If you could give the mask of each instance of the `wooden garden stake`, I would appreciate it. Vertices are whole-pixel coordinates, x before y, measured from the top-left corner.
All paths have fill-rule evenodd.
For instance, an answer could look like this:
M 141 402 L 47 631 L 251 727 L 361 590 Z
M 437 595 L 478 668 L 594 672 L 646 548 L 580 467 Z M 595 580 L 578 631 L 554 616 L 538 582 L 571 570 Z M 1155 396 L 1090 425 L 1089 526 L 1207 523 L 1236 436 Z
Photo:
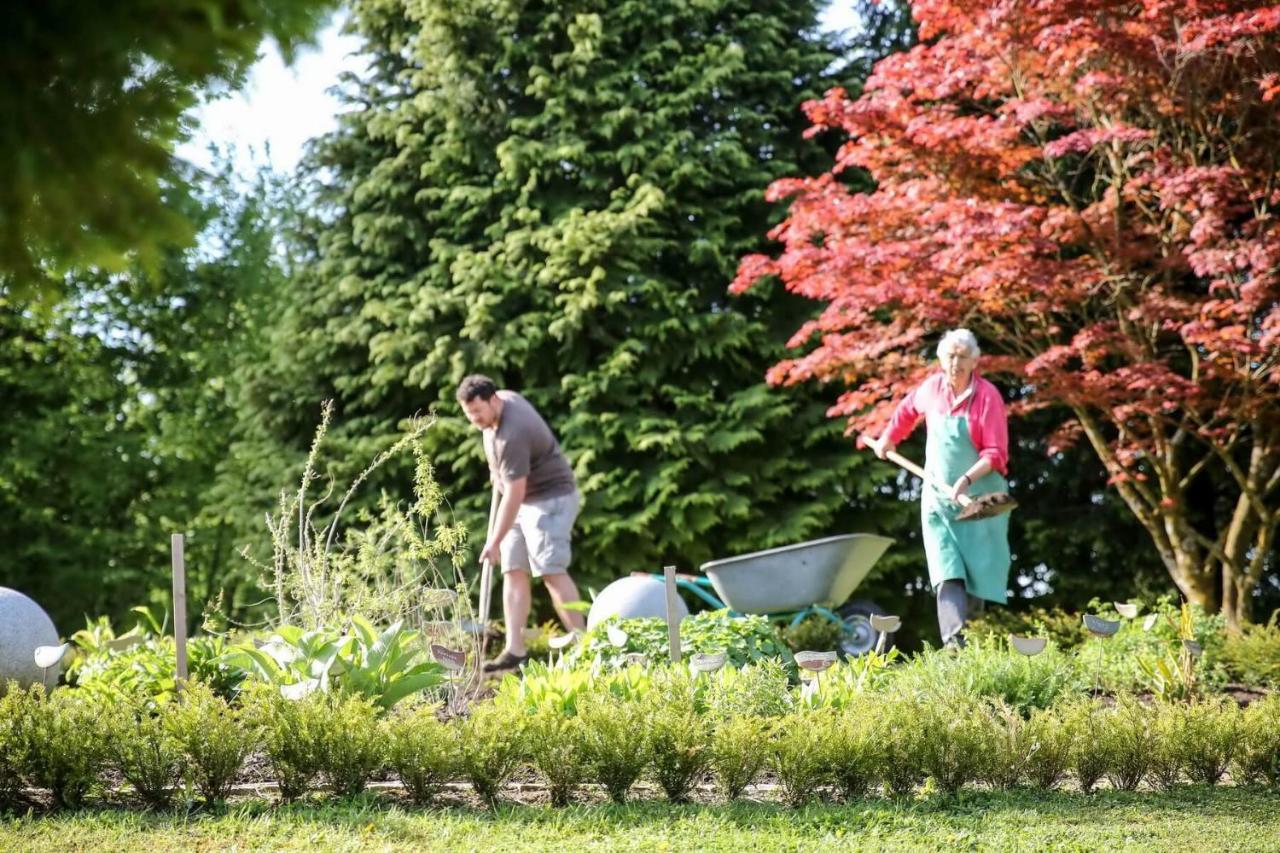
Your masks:
M 186 607 L 184 538 L 183 534 L 172 534 L 171 539 L 172 565 L 172 583 L 174 626 L 176 653 L 176 685 L 179 690 L 188 677 L 186 622 Z
M 668 628 L 671 663 L 679 663 L 681 659 L 681 650 L 679 632 L 679 623 L 680 617 L 676 611 L 678 600 L 675 576 L 676 572 L 676 566 L 664 566 L 664 580 L 666 595 L 666 616 Z

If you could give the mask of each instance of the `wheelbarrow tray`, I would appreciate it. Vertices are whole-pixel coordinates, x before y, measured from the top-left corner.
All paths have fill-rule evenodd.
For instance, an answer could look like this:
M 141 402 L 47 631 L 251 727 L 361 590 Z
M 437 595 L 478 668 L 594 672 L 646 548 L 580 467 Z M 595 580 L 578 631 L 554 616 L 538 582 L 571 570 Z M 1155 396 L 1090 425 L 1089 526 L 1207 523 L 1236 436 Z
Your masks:
M 875 534 L 845 534 L 708 562 L 701 566 L 718 595 L 731 609 L 741 613 L 768 614 L 800 610 L 815 604 L 834 609 L 844 603 L 863 580 L 893 540 Z

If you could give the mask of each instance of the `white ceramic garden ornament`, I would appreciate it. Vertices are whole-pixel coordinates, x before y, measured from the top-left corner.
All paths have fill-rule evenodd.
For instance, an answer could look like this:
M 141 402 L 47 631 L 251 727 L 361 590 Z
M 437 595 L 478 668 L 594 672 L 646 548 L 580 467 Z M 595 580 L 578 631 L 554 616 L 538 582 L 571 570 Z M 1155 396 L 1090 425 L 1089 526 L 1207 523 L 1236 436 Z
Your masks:
M 621 629 L 613 625 L 609 625 L 606 629 L 607 638 L 611 644 L 618 648 L 622 648 L 626 646 L 628 638 L 627 633 Z
M 1019 653 L 1026 656 L 1034 656 L 1044 651 L 1047 644 L 1047 639 L 1039 637 L 1026 637 L 1013 634 L 1009 634 L 1009 640 L 1013 648 Z
M 1143 627 L 1144 631 L 1151 631 L 1156 625 L 1158 618 L 1158 614 L 1154 612 L 1147 615 L 1143 622 Z
M 798 667 L 813 672 L 820 672 L 824 671 L 834 664 L 838 657 L 837 652 L 801 651 L 793 655 Z
M 881 633 L 894 633 L 901 627 L 901 621 L 900 617 L 892 615 L 885 615 L 873 614 L 869 616 L 869 621 L 872 628 Z
M 649 662 L 648 656 L 640 652 L 630 652 L 623 657 L 627 666 L 647 666 Z
M 1108 620 L 1091 614 L 1085 614 L 1083 617 L 1085 627 L 1092 635 L 1100 637 L 1108 637 L 1114 635 L 1120 627 L 1119 621 Z
M 1114 608 L 1120 616 L 1126 619 L 1131 619 L 1136 618 L 1138 611 L 1138 606 L 1131 603 L 1114 603 Z
M 548 638 L 547 643 L 550 648 L 554 650 L 562 650 L 576 642 L 579 636 L 576 630 L 563 635 L 559 635 Z
M 717 671 L 723 667 L 727 659 L 727 655 L 724 651 L 714 653 L 696 653 L 690 657 L 690 668 L 693 673 L 711 673 Z

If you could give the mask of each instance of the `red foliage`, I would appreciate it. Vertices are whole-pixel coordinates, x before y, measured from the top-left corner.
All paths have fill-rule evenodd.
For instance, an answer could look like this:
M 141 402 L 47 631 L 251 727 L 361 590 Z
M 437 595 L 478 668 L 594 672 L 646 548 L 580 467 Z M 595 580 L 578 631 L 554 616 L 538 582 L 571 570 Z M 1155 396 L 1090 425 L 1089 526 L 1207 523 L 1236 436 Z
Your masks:
M 789 215 L 770 235 L 785 247 L 777 257 L 745 257 L 731 289 L 739 293 L 767 276 L 826 306 L 789 341 L 803 353 L 772 368 L 770 381 L 839 380 L 848 388 L 831 411 L 858 429 L 878 429 L 894 400 L 926 370 L 938 331 L 966 324 L 1000 357 L 983 368 L 1020 376 L 1030 392 L 1016 409 L 1065 404 L 1073 415 L 1054 436 L 1054 448 L 1087 434 L 1118 482 L 1159 479 L 1144 509 L 1177 512 L 1181 474 L 1199 456 L 1169 452 L 1169 443 L 1192 435 L 1204 452 L 1230 455 L 1258 441 L 1273 465 L 1280 453 L 1280 224 L 1275 213 L 1280 201 L 1280 4 L 1216 0 L 915 0 L 922 44 L 880 62 L 857 101 L 838 88 L 805 106 L 814 133 L 837 132 L 846 138 L 830 174 L 776 181 L 767 197 L 790 202 Z M 869 171 L 878 188 L 867 194 L 851 193 L 839 176 L 854 166 Z

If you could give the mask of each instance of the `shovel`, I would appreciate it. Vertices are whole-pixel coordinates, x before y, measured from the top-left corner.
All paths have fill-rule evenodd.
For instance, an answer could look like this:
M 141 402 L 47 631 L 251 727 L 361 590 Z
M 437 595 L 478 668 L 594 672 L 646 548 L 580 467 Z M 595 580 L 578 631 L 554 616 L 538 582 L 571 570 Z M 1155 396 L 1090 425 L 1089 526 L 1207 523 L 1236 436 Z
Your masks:
M 957 496 L 961 510 L 956 516 L 956 521 L 974 521 L 988 518 L 1010 512 L 1017 506 L 1016 500 L 1006 492 L 993 492 L 973 498 L 963 495 Z M 890 451 L 885 454 L 886 458 L 935 487 L 949 493 L 950 485 L 942 483 L 913 462 L 895 451 Z M 863 434 L 862 439 L 866 444 L 874 449 L 879 447 L 880 441 Z

